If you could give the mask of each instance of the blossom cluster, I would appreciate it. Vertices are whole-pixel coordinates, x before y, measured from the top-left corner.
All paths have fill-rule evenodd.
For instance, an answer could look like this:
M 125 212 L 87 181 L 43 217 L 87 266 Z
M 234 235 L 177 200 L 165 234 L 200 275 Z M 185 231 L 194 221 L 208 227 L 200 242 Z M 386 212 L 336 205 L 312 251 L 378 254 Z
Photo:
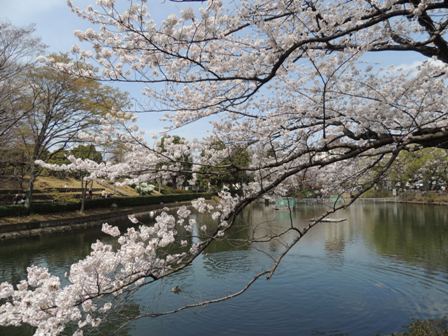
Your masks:
M 69 1 L 72 11 L 95 26 L 75 33 L 81 42 L 89 42 L 93 50 L 82 50 L 77 45 L 72 49 L 81 63 L 92 62 L 92 67 L 79 73 L 90 76 L 97 65 L 99 71 L 93 75 L 109 80 L 146 83 L 144 91 L 159 112 L 164 112 L 172 130 L 208 117 L 213 127 L 209 138 L 194 142 L 164 135 L 151 146 L 145 140 L 145 134 L 116 111 L 102 121 L 104 132 L 88 135 L 97 143 L 116 141 L 126 145 L 126 154 L 121 162 L 102 164 L 71 158 L 71 163 L 59 168 L 39 162 L 42 166 L 58 169 L 81 169 L 89 172 L 91 178 L 103 178 L 122 183 L 165 182 L 192 172 L 194 184 L 202 168 L 213 166 L 229 171 L 246 171 L 250 178 L 235 195 L 223 188 L 214 204 L 198 198 L 192 205 L 198 213 L 208 213 L 218 224 L 213 233 L 202 223 L 197 223 L 192 210 L 182 207 L 174 215 L 164 212 L 158 215 L 154 225 L 132 228 L 121 235 L 119 229 L 105 224 L 104 231 L 118 239 L 119 249 L 100 242 L 94 243 L 90 256 L 72 266 L 68 275 L 69 285 L 62 288 L 59 280 L 41 268 L 30 267 L 28 279 L 15 286 L 4 283 L 0 285 L 0 325 L 30 324 L 37 327 L 36 335 L 57 335 L 69 321 L 78 323 L 80 334 L 85 325 L 97 326 L 101 318 L 99 312 L 111 306 L 96 307 L 95 298 L 116 294 L 168 275 L 188 264 L 212 241 L 224 237 L 240 210 L 258 198 L 289 194 L 293 188 L 310 187 L 326 194 L 347 192 L 356 196 L 382 178 L 400 152 L 416 147 L 448 146 L 448 102 L 446 46 L 448 7 L 445 1 L 433 0 L 274 1 L 262 0 L 221 1 L 209 0 L 196 10 L 187 7 L 158 24 L 152 17 L 146 0 L 133 1 L 124 9 L 115 0 L 98 0 L 96 4 L 81 10 Z M 412 51 L 426 57 L 423 61 L 401 66 L 381 65 L 368 60 L 367 52 Z M 222 164 L 235 150 L 243 148 L 250 155 L 249 161 L 244 167 L 235 162 Z M 197 242 L 179 236 L 180 230 L 192 233 L 197 224 L 205 241 Z M 163 254 L 164 249 L 179 241 L 186 251 L 176 254 Z M 63 65 L 65 71 L 77 71 L 74 63 Z M 114 123 L 118 117 L 126 119 L 119 129 Z M 223 144 L 222 149 L 211 145 L 217 141 Z M 138 218 L 130 217 L 133 223 L 138 225 Z

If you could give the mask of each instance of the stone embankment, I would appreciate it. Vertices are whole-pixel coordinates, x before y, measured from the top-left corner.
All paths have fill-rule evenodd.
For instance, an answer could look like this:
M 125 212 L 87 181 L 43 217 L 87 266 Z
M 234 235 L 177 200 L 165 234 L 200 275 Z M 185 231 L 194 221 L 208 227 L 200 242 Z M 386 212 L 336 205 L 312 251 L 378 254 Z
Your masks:
M 137 207 L 133 207 L 117 210 L 105 209 L 104 212 L 97 212 L 93 214 L 83 214 L 85 215 L 70 213 L 66 214 L 66 218 L 62 218 L 49 220 L 42 220 L 26 221 L 15 223 L 3 223 L 0 217 L 0 240 L 12 239 L 37 236 L 59 232 L 66 232 L 85 229 L 91 227 L 100 226 L 106 222 L 112 225 L 123 226 L 127 226 L 131 225 L 127 215 L 134 214 L 140 219 L 146 219 L 154 216 L 165 208 L 174 209 L 182 205 L 190 205 L 192 202 L 180 202 L 158 205 L 150 205 Z

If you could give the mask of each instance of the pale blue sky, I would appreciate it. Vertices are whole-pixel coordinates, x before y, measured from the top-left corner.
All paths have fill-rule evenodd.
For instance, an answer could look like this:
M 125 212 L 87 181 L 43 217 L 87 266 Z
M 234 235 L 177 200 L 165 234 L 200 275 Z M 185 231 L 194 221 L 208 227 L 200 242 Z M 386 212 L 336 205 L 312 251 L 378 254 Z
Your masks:
M 35 24 L 37 36 L 41 37 L 44 43 L 48 45 L 50 52 L 67 51 L 78 41 L 72 33 L 76 30 L 82 30 L 87 28 L 88 24 L 70 12 L 65 0 L 0 0 L 0 20 L 6 20 L 17 26 L 24 26 Z M 149 0 L 151 14 L 156 21 L 162 21 L 168 14 L 177 13 L 183 8 L 190 6 L 199 7 L 200 3 L 177 3 L 166 0 Z M 371 61 L 386 64 L 411 64 L 424 58 L 414 53 L 390 53 L 371 54 L 365 57 Z M 207 120 L 175 131 L 175 133 L 189 138 L 202 137 L 210 127 Z M 139 126 L 149 131 L 157 131 L 162 130 L 165 124 L 159 121 L 160 115 L 154 114 L 139 114 Z M 141 100 L 140 88 L 135 86 L 122 85 L 119 87 L 129 92 L 135 97 Z M 83 7 L 89 4 L 93 4 L 96 0 L 75 0 L 75 3 Z

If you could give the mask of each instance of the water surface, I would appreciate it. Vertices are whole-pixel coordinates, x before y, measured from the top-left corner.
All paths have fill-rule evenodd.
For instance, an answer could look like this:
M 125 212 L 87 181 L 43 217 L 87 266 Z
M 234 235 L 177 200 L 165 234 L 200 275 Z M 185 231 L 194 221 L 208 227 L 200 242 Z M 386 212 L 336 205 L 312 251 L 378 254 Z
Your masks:
M 389 204 L 357 204 L 336 217 L 346 217 L 348 221 L 337 223 L 323 223 L 313 229 L 287 256 L 271 280 L 260 279 L 247 293 L 232 300 L 163 317 L 134 321 L 117 333 L 124 336 L 171 335 L 384 335 L 403 330 L 412 320 L 446 319 L 448 314 L 448 208 L 440 206 Z M 183 305 L 228 294 L 240 289 L 258 272 L 266 269 L 272 261 L 269 257 L 278 255 L 290 237 L 261 244 L 249 244 L 245 240 L 253 238 L 254 232 L 259 236 L 278 232 L 289 225 L 291 218 L 288 211 L 262 206 L 255 206 L 242 213 L 238 224 L 231 232 L 228 240 L 215 243 L 190 267 L 172 277 L 140 290 L 124 302 L 111 320 L 98 334 L 111 336 L 125 316 L 131 317 L 143 312 L 161 312 Z M 90 244 L 102 236 L 98 228 L 85 231 L 45 236 L 38 238 L 2 242 L 0 248 L 0 281 L 17 281 L 23 278 L 28 265 L 34 264 L 48 267 L 54 273 L 63 274 L 71 263 L 88 253 Z M 304 224 L 324 210 L 321 205 L 300 205 L 292 215 L 293 222 Z M 32 334 L 31 329 L 0 329 L 0 335 L 24 336 Z M 178 286 L 183 290 L 178 295 L 171 292 L 173 286 Z M 208 222 L 207 218 L 199 217 L 198 222 Z

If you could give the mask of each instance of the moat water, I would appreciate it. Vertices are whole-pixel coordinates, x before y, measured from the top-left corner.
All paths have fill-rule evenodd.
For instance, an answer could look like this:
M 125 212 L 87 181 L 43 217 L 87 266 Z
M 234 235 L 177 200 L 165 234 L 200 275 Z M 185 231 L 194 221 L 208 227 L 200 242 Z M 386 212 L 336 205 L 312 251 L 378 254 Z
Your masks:
M 296 223 L 306 223 L 324 210 L 322 205 L 299 205 L 290 218 L 289 211 L 259 205 L 246 209 L 226 240 L 215 243 L 189 267 L 176 275 L 141 289 L 123 301 L 101 330 L 91 335 L 126 335 L 130 336 L 171 335 L 384 335 L 402 331 L 414 320 L 443 320 L 448 318 L 448 208 L 441 206 L 359 203 L 335 216 L 347 218 L 345 222 L 320 224 L 311 230 L 287 256 L 271 280 L 260 279 L 243 295 L 228 301 L 157 318 L 147 318 L 131 322 L 117 332 L 124 320 L 144 312 L 161 312 L 184 305 L 229 294 L 240 289 L 258 272 L 266 269 L 272 261 L 269 257 L 279 255 L 290 237 L 261 244 L 251 244 L 246 241 L 256 232 L 260 235 L 278 232 L 289 225 L 291 218 Z M 48 267 L 52 273 L 61 275 L 68 270 L 70 264 L 89 253 L 90 245 L 99 238 L 104 239 L 99 227 L 83 231 L 1 242 L 0 247 L 0 281 L 17 282 L 25 277 L 26 267 L 33 264 Z M 0 335 L 23 336 L 32 335 L 32 328 L 0 328 Z M 177 285 L 182 291 L 176 294 L 170 290 Z M 209 220 L 200 216 L 198 226 Z

